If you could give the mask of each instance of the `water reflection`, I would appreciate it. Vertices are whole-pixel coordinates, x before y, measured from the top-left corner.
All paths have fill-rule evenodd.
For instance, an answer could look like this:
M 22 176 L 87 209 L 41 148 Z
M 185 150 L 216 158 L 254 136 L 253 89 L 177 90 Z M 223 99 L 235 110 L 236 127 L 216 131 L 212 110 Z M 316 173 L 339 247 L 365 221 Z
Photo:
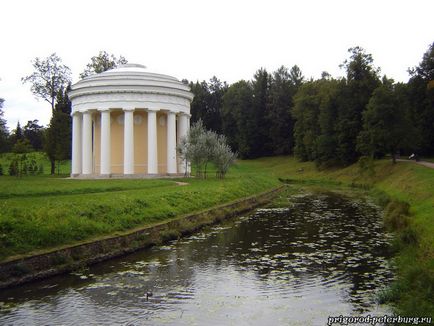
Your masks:
M 244 324 L 252 325 L 275 324 L 325 325 L 328 315 L 363 314 L 384 314 L 386 309 L 375 304 L 375 293 L 392 279 L 392 274 L 387 262 L 387 236 L 382 227 L 376 208 L 369 204 L 351 201 L 338 196 L 306 194 L 292 198 L 288 208 L 260 209 L 254 214 L 236 219 L 181 240 L 96 266 L 84 271 L 5 291 L 0 294 L 0 324 L 28 325 L 33 324 L 120 324 L 140 325 L 171 324 L 175 325 Z

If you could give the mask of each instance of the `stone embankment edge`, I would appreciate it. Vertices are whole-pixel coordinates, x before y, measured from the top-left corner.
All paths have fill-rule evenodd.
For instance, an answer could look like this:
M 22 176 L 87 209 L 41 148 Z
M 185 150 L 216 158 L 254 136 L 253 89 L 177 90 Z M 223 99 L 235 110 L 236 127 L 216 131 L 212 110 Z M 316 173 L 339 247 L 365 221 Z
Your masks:
M 229 218 L 245 213 L 269 202 L 286 187 L 283 185 L 265 192 L 224 204 L 199 212 L 178 217 L 161 223 L 114 236 L 107 237 L 93 241 L 64 247 L 47 252 L 17 259 L 10 260 L 0 263 L 0 289 L 14 286 L 68 272 L 93 264 L 117 257 L 192 233 L 205 226 L 217 223 Z

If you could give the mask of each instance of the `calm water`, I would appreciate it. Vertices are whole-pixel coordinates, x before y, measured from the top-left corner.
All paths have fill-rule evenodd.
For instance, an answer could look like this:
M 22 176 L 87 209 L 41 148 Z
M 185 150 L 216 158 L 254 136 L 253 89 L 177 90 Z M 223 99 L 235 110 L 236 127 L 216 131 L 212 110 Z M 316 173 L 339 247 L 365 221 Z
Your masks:
M 380 315 L 388 312 L 387 307 L 376 306 L 376 293 L 390 282 L 393 276 L 387 261 L 387 236 L 382 227 L 381 220 L 375 207 L 365 203 L 350 201 L 338 196 L 304 194 L 292 198 L 288 208 L 260 209 L 251 215 L 240 217 L 178 241 L 95 266 L 83 271 L 0 292 L 0 325 L 90 325 L 113 324 L 138 325 L 325 325 L 329 315 L 367 314 Z

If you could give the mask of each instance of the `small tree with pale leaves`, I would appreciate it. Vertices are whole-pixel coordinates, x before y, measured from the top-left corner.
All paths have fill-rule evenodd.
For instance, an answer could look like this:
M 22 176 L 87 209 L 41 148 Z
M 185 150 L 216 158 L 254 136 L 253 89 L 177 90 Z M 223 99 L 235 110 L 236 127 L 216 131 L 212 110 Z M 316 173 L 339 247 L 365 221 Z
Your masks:
M 236 156 L 230 149 L 230 148 L 226 143 L 226 137 L 217 135 L 214 131 L 205 130 L 205 129 L 201 120 L 200 120 L 194 124 L 193 124 L 186 137 L 181 138 L 177 147 L 177 153 L 185 165 L 185 177 L 188 173 L 188 161 L 195 167 L 196 177 L 203 178 L 207 178 L 207 168 L 210 162 L 213 162 L 217 169 L 216 176 L 223 179 L 230 166 L 234 163 Z
M 214 153 L 213 162 L 216 168 L 216 176 L 222 180 L 224 178 L 230 166 L 233 165 L 237 157 L 236 153 L 232 152 L 230 147 L 226 141 L 226 137 L 222 135 L 219 135 L 214 149 Z

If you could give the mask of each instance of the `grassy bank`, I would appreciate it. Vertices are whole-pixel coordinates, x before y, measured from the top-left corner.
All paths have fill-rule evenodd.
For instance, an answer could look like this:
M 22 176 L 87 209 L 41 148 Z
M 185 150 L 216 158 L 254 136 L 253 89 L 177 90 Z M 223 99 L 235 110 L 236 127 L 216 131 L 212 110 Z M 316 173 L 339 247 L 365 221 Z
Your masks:
M 180 215 L 197 211 L 271 189 L 279 184 L 277 179 L 268 177 L 267 173 L 255 171 L 250 167 L 243 164 L 236 165 L 224 180 L 219 180 L 212 177 L 207 180 L 188 179 L 112 180 L 74 180 L 45 176 L 30 176 L 19 178 L 6 176 L 0 177 L 0 261 L 9 257 L 81 241 L 163 221 Z M 176 182 L 185 182 L 187 185 L 181 185 Z
M 328 189 L 350 186 L 368 191 L 385 207 L 387 223 L 397 235 L 394 247 L 398 252 L 396 260 L 399 279 L 393 287 L 383 294 L 383 299 L 393 301 L 402 315 L 434 315 L 434 170 L 408 162 L 400 162 L 393 166 L 389 160 L 377 161 L 371 169 L 361 169 L 357 164 L 343 169 L 318 171 L 313 163 L 297 161 L 289 157 L 275 157 L 239 162 L 230 172 L 225 180 L 218 180 L 213 177 L 207 180 L 186 179 L 134 180 L 71 180 L 45 176 L 29 176 L 21 178 L 0 176 L 0 261 L 15 256 L 91 239 L 161 222 L 183 214 L 194 212 L 270 189 L 280 184 L 279 178 L 291 183 L 314 185 Z M 189 183 L 180 186 L 175 181 Z

